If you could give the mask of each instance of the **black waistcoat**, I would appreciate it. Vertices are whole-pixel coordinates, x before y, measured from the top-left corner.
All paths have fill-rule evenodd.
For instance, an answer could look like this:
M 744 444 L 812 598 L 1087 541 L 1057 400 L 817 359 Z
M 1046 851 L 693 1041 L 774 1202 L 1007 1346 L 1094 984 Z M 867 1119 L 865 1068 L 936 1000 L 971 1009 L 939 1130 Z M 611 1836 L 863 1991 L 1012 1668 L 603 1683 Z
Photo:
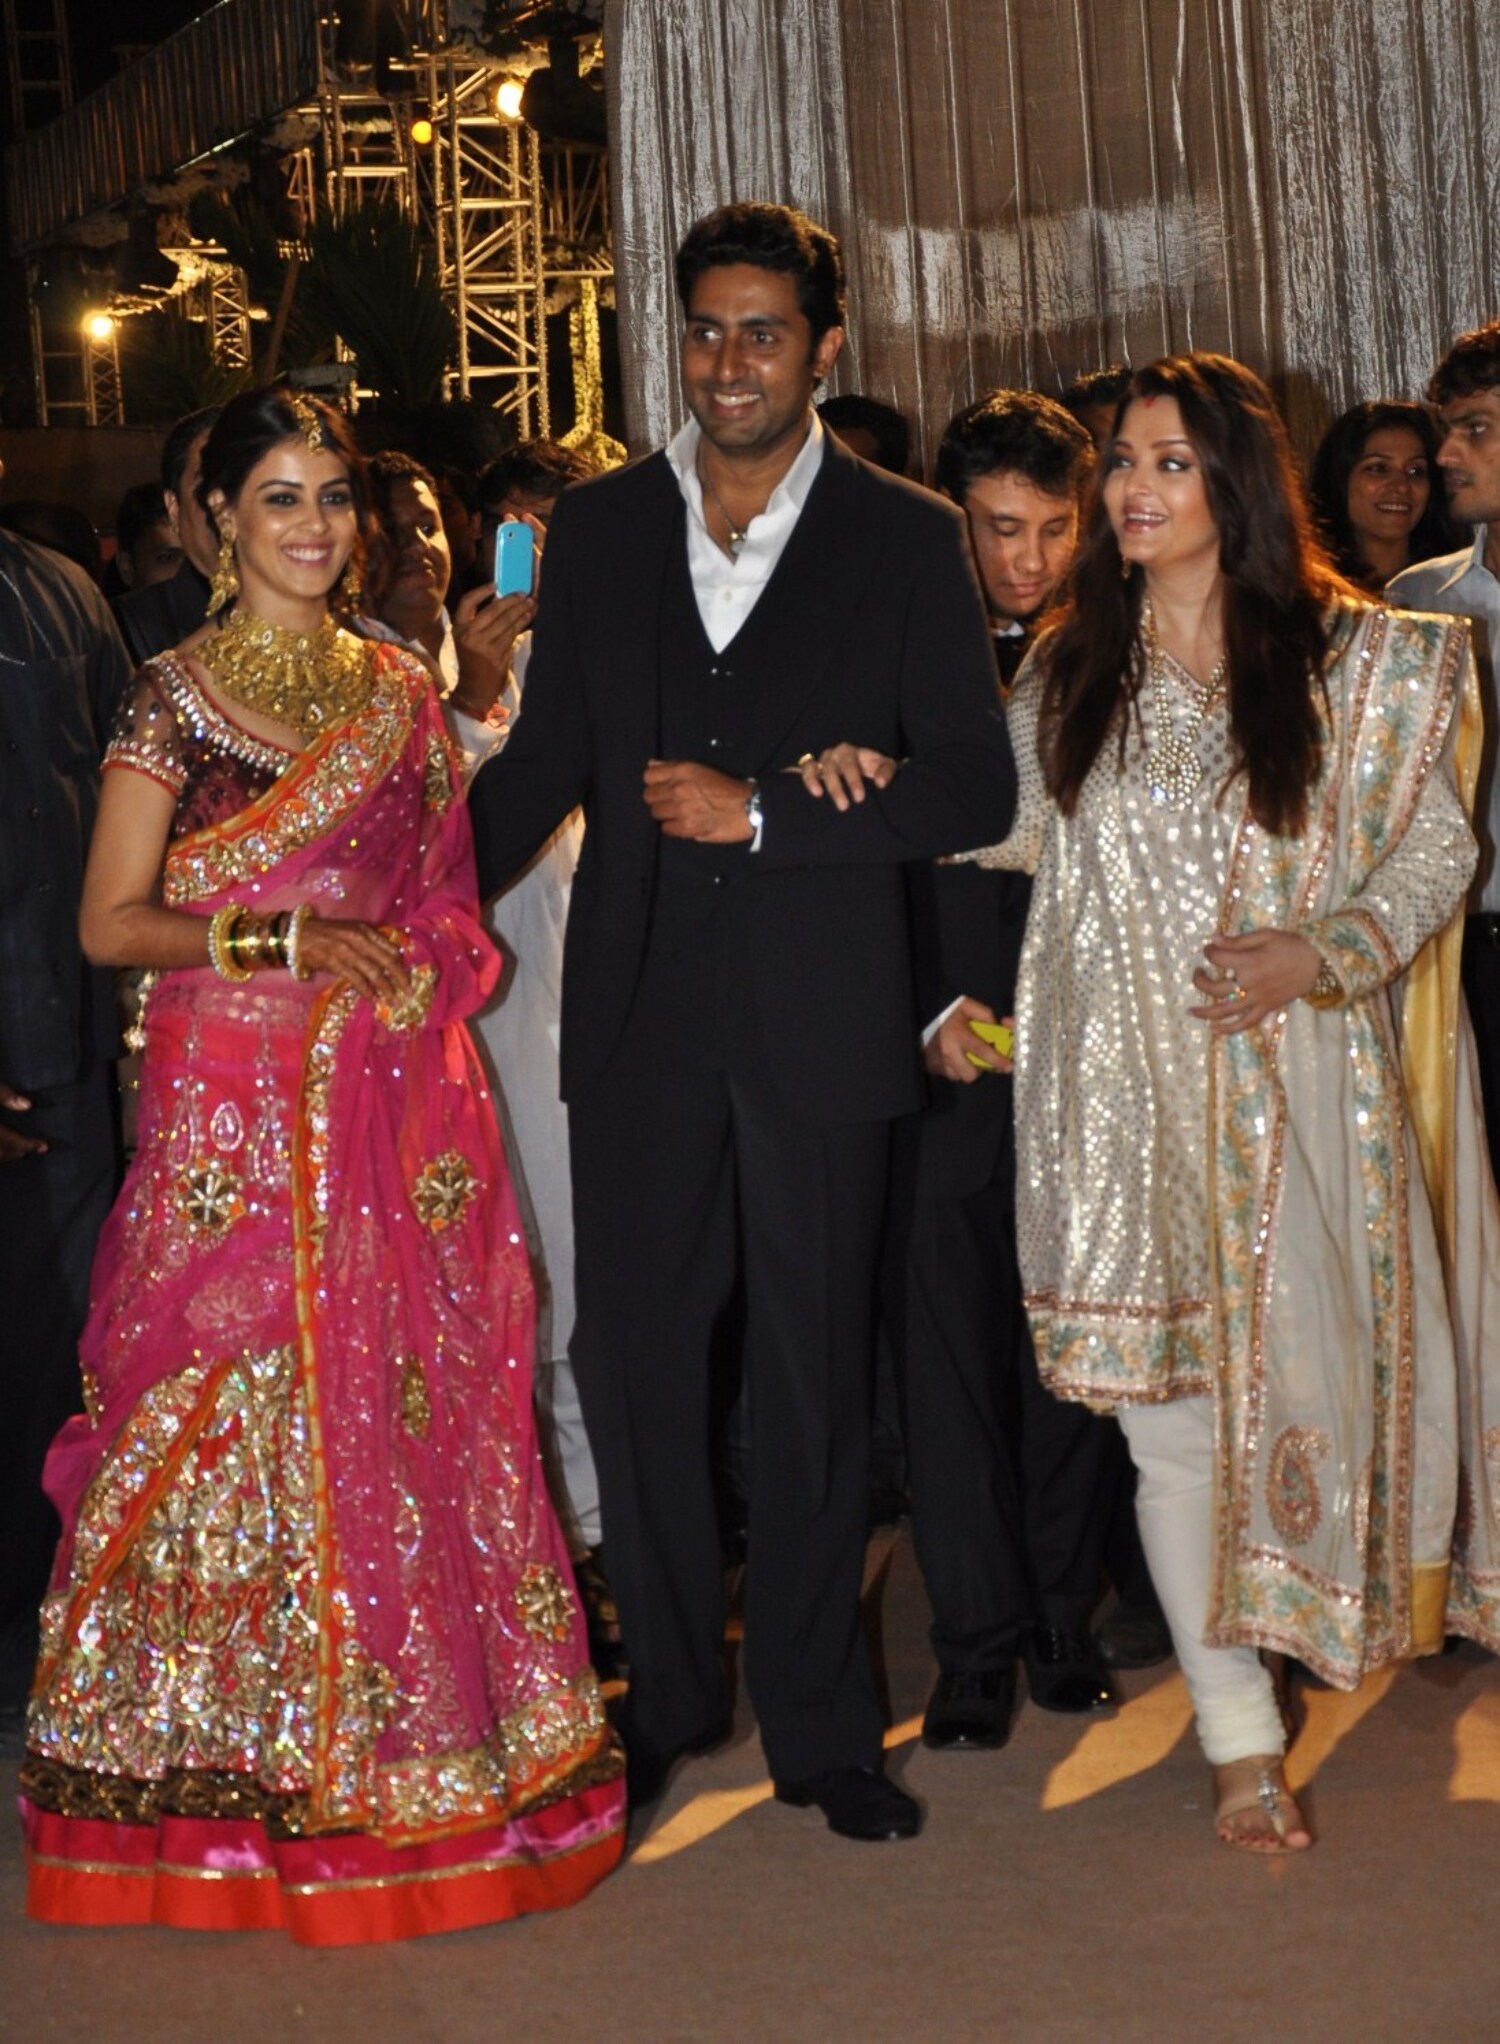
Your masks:
M 739 779 L 755 775 L 755 709 L 758 685 L 775 648 L 776 578 L 772 578 L 739 632 L 721 653 L 716 653 L 704 629 L 690 575 L 684 528 L 666 570 L 659 616 L 659 756 L 665 759 L 700 762 Z M 703 935 L 708 922 L 719 917 L 736 889 L 751 879 L 749 842 L 718 846 L 665 837 L 660 842 L 651 935 L 653 949 L 672 948 Z

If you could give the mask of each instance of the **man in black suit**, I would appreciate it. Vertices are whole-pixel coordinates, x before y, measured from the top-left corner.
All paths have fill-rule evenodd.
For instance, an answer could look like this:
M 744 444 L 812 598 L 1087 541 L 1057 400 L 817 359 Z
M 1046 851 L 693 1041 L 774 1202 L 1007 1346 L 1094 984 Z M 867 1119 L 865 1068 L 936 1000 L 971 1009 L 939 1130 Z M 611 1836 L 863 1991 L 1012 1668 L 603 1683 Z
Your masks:
M 723 1590 L 709 1454 L 709 1349 L 740 1268 L 747 1302 L 746 1372 L 752 1411 L 745 1673 L 780 1798 L 821 1808 L 834 1829 L 862 1839 L 912 1836 L 919 1809 L 880 1773 L 882 1725 L 860 1625 L 872 1308 L 892 1123 L 921 1097 L 903 864 L 1002 836 L 1013 812 L 1014 774 L 960 517 L 932 497 L 853 458 L 813 418 L 812 395 L 843 343 L 842 272 L 837 242 L 791 208 L 740 204 L 699 222 L 678 252 L 683 379 L 692 418 L 664 453 L 565 493 L 551 524 L 523 717 L 471 792 L 483 890 L 498 886 L 578 803 L 588 821 L 566 940 L 561 1059 L 571 1130 L 579 1310 L 572 1351 L 601 1482 L 604 1535 L 632 1671 L 623 1721 L 636 1806 L 655 1796 L 673 1759 L 724 1736 Z M 905 761 L 892 785 L 842 809 L 808 794 L 795 765 L 847 738 Z
M 218 543 L 206 512 L 197 499 L 202 449 L 219 415 L 219 407 L 210 407 L 185 416 L 174 425 L 162 446 L 161 477 L 169 524 L 182 547 L 184 556 L 175 573 L 167 581 L 128 591 L 116 604 L 117 616 L 132 657 L 140 664 L 178 645 L 200 627 L 206 618 L 209 589 L 218 556 Z
M 972 1030 L 1010 1016 L 1030 891 L 1026 875 L 941 861 L 908 872 L 932 1101 L 898 1132 L 891 1253 L 892 1319 L 902 1360 L 914 1541 L 933 1607 L 932 1637 L 940 1673 L 924 1722 L 924 1742 L 937 1748 L 1002 1746 L 1011 1726 L 1019 1651 L 1035 1702 L 1062 1712 L 1108 1707 L 1113 1695 L 1088 1635 L 1115 1472 L 1113 1423 L 1057 1400 L 1040 1385 L 1022 1301 L 1015 1243 L 1012 1085 L 1008 1060 Z M 959 414 L 944 433 L 935 468 L 939 487 L 963 508 L 993 631 L 995 660 L 1003 687 L 1014 681 L 1036 625 L 1072 564 L 1081 494 L 1094 463 L 1084 428 L 1054 401 L 1033 392 L 996 391 Z
M 86 1314 L 95 1246 L 118 1180 L 118 1142 L 112 1062 L 120 1046 L 112 976 L 84 959 L 77 930 L 82 881 L 99 795 L 101 758 L 131 667 L 102 594 L 75 563 L 11 534 L 0 532 L 0 1293 L 6 1316 L 0 1351 L 0 1758 L 19 1754 L 38 1643 L 38 1616 L 60 1527 L 41 1485 L 44 1458 L 55 1433 L 82 1404 L 77 1352 Z

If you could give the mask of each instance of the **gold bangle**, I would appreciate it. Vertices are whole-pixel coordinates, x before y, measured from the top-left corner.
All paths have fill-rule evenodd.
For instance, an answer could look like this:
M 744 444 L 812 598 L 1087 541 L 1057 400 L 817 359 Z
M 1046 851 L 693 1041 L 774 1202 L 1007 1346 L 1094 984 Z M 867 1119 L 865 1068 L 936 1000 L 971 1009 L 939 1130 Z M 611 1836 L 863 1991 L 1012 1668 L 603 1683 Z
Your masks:
M 232 963 L 254 972 L 262 964 L 265 947 L 264 919 L 246 910 L 228 932 L 224 940 L 224 947 Z
M 311 968 L 304 966 L 300 951 L 303 928 L 313 909 L 312 902 L 303 902 L 291 912 L 284 943 L 285 965 L 295 980 L 304 981 L 312 977 Z
M 1345 1003 L 1345 991 L 1333 968 L 1326 959 L 1322 958 L 1318 974 L 1304 997 L 1311 1006 L 1321 1009 L 1333 1009 Z
M 209 963 L 220 978 L 229 983 L 244 983 L 253 976 L 253 969 L 240 963 L 233 951 L 233 934 L 246 911 L 241 904 L 231 903 L 216 911 L 209 921 L 207 942 Z

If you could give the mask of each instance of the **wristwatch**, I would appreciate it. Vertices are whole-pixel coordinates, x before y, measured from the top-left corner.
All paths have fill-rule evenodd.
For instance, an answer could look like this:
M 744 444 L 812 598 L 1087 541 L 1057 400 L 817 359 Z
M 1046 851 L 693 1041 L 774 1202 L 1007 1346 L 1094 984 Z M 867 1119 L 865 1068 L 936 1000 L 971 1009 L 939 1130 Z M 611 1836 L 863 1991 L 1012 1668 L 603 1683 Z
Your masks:
M 751 828 L 752 838 L 758 837 L 763 827 L 763 813 L 758 783 L 753 777 L 748 780 L 749 793 L 745 802 L 745 813 Z

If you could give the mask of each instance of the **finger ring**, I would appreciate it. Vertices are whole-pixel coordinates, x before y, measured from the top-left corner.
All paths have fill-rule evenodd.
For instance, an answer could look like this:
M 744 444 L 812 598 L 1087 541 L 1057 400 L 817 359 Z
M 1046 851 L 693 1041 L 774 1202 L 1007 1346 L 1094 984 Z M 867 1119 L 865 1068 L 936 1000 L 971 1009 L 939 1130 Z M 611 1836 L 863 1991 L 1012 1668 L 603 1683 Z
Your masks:
M 804 770 L 810 766 L 817 766 L 816 756 L 810 752 L 804 752 L 798 759 L 796 763 L 799 770 Z
M 1242 1001 L 1247 998 L 1246 990 L 1237 984 L 1234 987 L 1232 998 Z
M 1237 984 L 1237 972 L 1231 963 L 1223 968 L 1223 976 L 1233 984 Z

